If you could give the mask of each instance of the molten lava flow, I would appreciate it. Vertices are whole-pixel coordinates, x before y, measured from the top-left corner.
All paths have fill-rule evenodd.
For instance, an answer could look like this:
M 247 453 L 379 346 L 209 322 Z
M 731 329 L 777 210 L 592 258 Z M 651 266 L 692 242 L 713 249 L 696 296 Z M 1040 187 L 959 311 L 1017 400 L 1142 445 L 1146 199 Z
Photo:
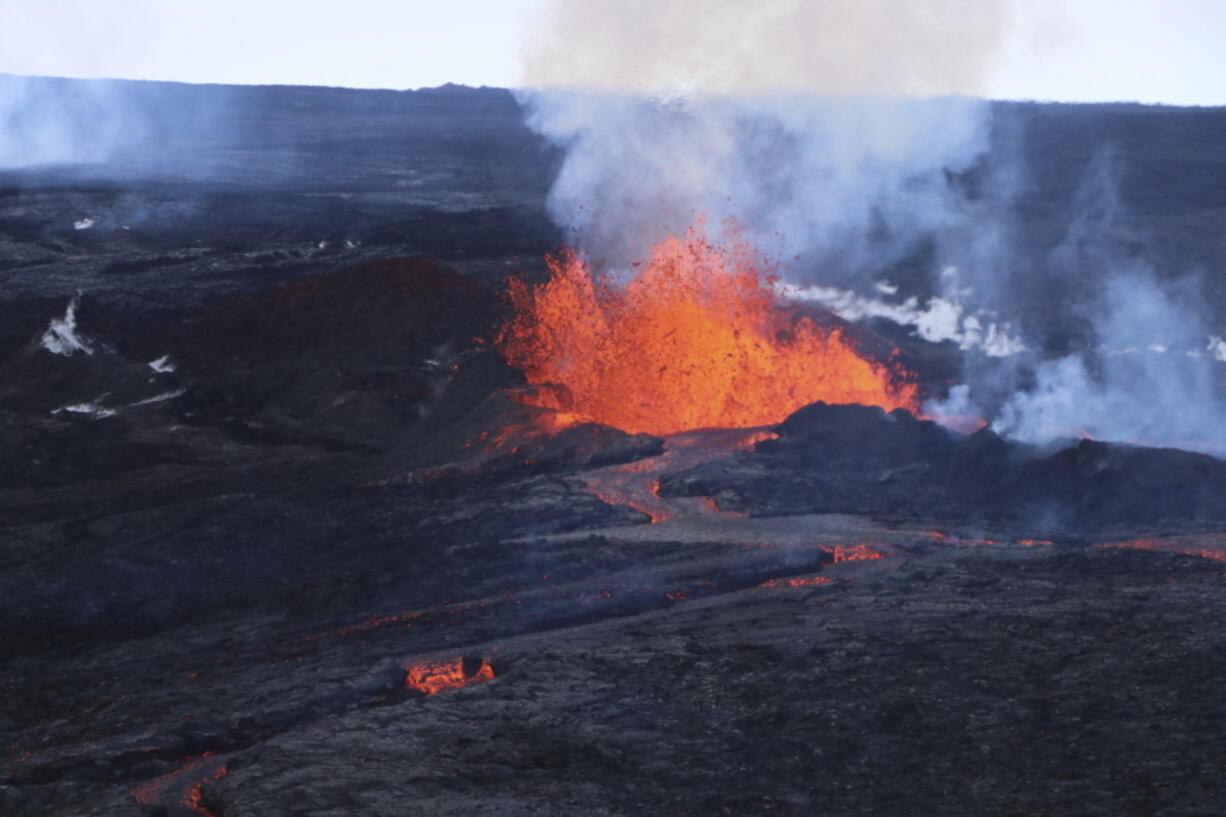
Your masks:
M 518 279 L 509 285 L 514 314 L 497 339 L 505 358 L 536 385 L 554 384 L 547 405 L 628 431 L 664 435 L 700 427 L 744 428 L 778 423 L 795 410 L 812 402 L 853 403 L 917 410 L 917 388 L 896 364 L 871 362 L 858 355 L 840 328 L 823 328 L 797 310 L 777 304 L 761 273 L 762 264 L 742 245 L 712 248 L 693 227 L 683 241 L 672 236 L 656 246 L 636 277 L 623 287 L 591 269 L 581 257 L 569 251 L 548 259 L 552 280 L 534 289 Z
M 874 550 L 866 544 L 858 544 L 846 546 L 823 547 L 822 550 L 831 554 L 835 563 L 855 561 L 876 560 L 884 558 L 884 554 Z
M 446 661 L 417 663 L 406 667 L 406 687 L 428 695 L 432 695 L 442 691 L 488 681 L 495 677 L 493 669 L 487 659 L 480 659 L 479 663 L 469 659 L 458 658 Z
M 1103 543 L 1102 547 L 1133 549 L 1178 553 L 1218 561 L 1226 561 L 1226 535 L 1216 534 L 1196 534 L 1182 536 L 1160 537 Z
M 209 752 L 201 757 L 190 759 L 181 768 L 140 786 L 133 791 L 132 796 L 141 805 L 160 805 L 169 809 L 174 813 L 173 807 L 177 805 L 190 812 L 206 817 L 216 817 L 203 803 L 203 786 L 207 783 L 220 779 L 229 772 L 224 757 L 214 756 Z
M 781 578 L 769 580 L 761 585 L 761 587 L 768 588 L 776 588 L 787 587 L 791 588 L 804 587 L 812 587 L 832 583 L 832 579 L 825 577 L 816 576 L 812 577 Z
M 732 430 L 698 430 L 669 436 L 666 440 L 664 453 L 653 457 L 591 471 L 583 476 L 587 491 L 609 504 L 626 506 L 646 514 L 652 523 L 665 521 L 685 513 L 715 514 L 729 517 L 745 515 L 721 509 L 712 497 L 662 498 L 659 493 L 660 476 L 694 467 L 749 449 L 758 442 L 776 437 L 776 433 L 762 429 L 736 429 Z

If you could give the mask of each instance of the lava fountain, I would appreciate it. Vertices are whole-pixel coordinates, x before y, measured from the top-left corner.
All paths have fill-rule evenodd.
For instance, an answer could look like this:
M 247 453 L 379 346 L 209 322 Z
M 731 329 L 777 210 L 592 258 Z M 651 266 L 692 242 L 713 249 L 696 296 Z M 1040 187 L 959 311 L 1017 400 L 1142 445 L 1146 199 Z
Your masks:
M 513 279 L 508 290 L 514 313 L 499 333 L 498 344 L 507 362 L 523 371 L 530 383 L 540 387 L 527 401 L 631 432 L 663 435 L 699 428 L 745 428 L 775 424 L 797 409 L 812 402 L 856 403 L 917 411 L 919 393 L 913 378 L 895 360 L 871 361 L 857 352 L 842 326 L 821 325 L 797 306 L 777 300 L 765 264 L 738 240 L 714 247 L 698 228 L 690 228 L 684 239 L 670 236 L 655 247 L 633 278 L 623 285 L 601 270 L 593 270 L 580 254 L 568 250 L 547 259 L 552 278 L 538 287 Z

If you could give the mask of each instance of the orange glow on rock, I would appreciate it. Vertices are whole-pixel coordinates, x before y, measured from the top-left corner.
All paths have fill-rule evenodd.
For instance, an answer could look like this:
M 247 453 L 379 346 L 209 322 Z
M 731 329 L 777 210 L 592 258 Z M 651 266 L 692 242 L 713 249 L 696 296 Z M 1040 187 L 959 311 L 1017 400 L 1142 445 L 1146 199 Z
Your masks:
M 487 658 L 478 660 L 457 658 L 452 660 L 412 664 L 406 667 L 406 687 L 428 695 L 473 684 L 487 682 L 496 676 Z
M 635 278 L 622 286 L 600 271 L 593 271 L 584 259 L 570 250 L 547 259 L 552 278 L 536 288 L 518 279 L 510 282 L 509 296 L 515 313 L 499 333 L 498 344 L 507 362 L 523 371 L 531 383 L 543 386 L 539 405 L 572 413 L 633 433 L 668 434 L 698 428 L 743 428 L 775 424 L 802 406 L 818 401 L 918 410 L 918 391 L 912 379 L 896 364 L 869 361 L 856 352 L 842 327 L 820 325 L 796 307 L 778 303 L 768 286 L 762 261 L 736 241 L 720 248 L 708 244 L 700 231 L 692 227 L 683 240 L 672 236 L 655 247 Z
M 693 431 L 667 437 L 664 453 L 653 457 L 591 471 L 583 476 L 587 491 L 609 504 L 629 507 L 647 515 L 653 524 L 674 518 L 688 506 L 692 510 L 729 517 L 741 517 L 745 514 L 721 509 L 712 497 L 664 499 L 659 495 L 660 475 L 686 469 L 752 448 L 757 442 L 777 437 L 776 433 L 763 429 Z
M 825 547 L 821 549 L 831 554 L 835 563 L 883 559 L 885 555 L 864 544 L 855 544 L 857 545 Z
M 171 809 L 174 813 L 184 810 L 206 817 L 216 817 L 203 803 L 203 786 L 207 783 L 220 779 L 228 773 L 228 768 L 221 758 L 211 757 L 212 752 L 206 752 L 202 756 L 188 760 L 182 767 L 136 788 L 131 795 L 141 805 L 160 804 Z M 180 807 L 179 811 L 173 811 L 176 806 Z
M 1218 534 L 1196 534 L 1183 536 L 1160 537 L 1103 543 L 1102 547 L 1132 549 L 1178 553 L 1216 561 L 1226 561 L 1226 535 Z
M 791 588 L 819 586 L 832 583 L 832 579 L 826 577 L 816 576 L 811 577 L 803 577 L 772 579 L 760 585 L 765 588 L 776 588 L 787 587 Z

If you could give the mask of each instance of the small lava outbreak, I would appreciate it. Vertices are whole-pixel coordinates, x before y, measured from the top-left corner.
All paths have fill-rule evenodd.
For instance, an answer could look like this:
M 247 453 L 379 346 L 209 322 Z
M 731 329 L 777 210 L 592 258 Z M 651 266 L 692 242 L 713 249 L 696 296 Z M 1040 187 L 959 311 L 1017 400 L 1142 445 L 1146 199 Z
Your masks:
M 770 289 L 764 262 L 736 240 L 722 246 L 710 245 L 699 228 L 691 228 L 683 239 L 670 236 L 652 249 L 649 259 L 624 286 L 570 250 L 548 259 L 551 280 L 537 287 L 512 279 L 509 291 L 514 313 L 497 338 L 506 361 L 523 371 L 532 384 L 554 386 L 539 393 L 540 404 L 634 433 L 668 434 L 697 428 L 744 428 L 777 423 L 797 408 L 818 401 L 917 410 L 918 390 L 911 376 L 894 362 L 875 362 L 860 355 L 838 326 L 820 326 L 810 316 L 779 302 Z
M 215 813 L 205 806 L 202 789 L 206 783 L 220 779 L 229 772 L 224 757 L 214 755 L 210 752 L 198 757 L 187 760 L 181 768 L 146 783 L 135 789 L 132 794 L 133 798 L 143 806 L 164 809 L 167 814 L 194 814 L 203 817 L 215 817 Z
M 415 663 L 406 667 L 405 688 L 431 695 L 444 691 L 491 680 L 496 676 L 489 660 L 482 658 L 477 659 L 466 657 L 447 660 Z
M 1217 561 L 1226 562 L 1226 536 L 1219 534 L 1195 534 L 1182 536 L 1156 537 L 1102 543 L 1105 548 L 1121 548 L 1179 553 Z
M 834 581 L 827 577 L 815 576 L 810 577 L 802 577 L 782 578 L 769 580 L 760 586 L 764 588 L 790 588 L 813 587 L 831 583 Z
M 884 554 L 875 550 L 867 544 L 862 543 L 845 546 L 836 546 L 822 549 L 830 553 L 835 563 L 855 561 L 877 560 L 884 558 Z

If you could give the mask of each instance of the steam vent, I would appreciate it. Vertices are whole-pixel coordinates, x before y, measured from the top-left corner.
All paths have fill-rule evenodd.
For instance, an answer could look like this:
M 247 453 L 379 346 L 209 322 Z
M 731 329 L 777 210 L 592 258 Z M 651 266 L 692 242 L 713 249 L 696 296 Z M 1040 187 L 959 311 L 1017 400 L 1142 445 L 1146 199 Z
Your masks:
M 898 98 L 891 87 L 855 100 L 822 88 L 758 95 L 743 83 L 773 81 L 766 63 L 747 64 L 710 94 L 637 94 L 633 88 L 507 90 L 450 85 L 418 92 L 0 78 L 0 817 L 64 817 L 805 815 L 1118 817 L 1226 815 L 1226 142 L 1226 109 L 982 101 L 974 92 Z M 58 154 L 16 160 L 59 120 L 114 103 L 145 123 L 111 132 L 106 117 L 72 121 Z M 90 134 L 91 154 L 72 153 L 74 134 Z

